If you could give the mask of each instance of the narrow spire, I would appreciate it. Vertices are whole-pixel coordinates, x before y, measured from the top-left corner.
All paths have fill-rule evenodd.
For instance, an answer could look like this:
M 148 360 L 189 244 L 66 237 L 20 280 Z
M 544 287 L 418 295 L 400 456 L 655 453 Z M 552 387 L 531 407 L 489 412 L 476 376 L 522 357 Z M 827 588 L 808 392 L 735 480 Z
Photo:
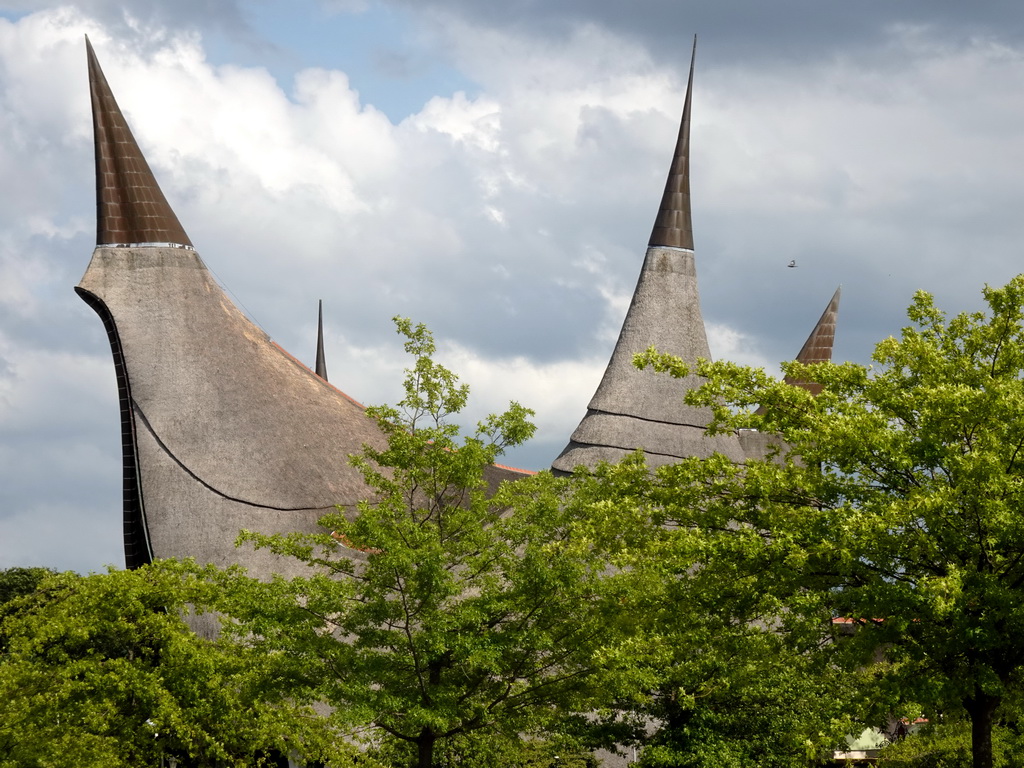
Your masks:
M 796 357 L 796 361 L 803 364 L 811 364 L 831 361 L 835 335 L 841 290 L 841 285 L 835 292 L 829 303 L 814 328 Z M 786 377 L 786 382 L 793 385 L 803 387 L 816 396 L 823 389 L 821 384 Z
M 328 377 L 325 360 L 323 337 L 323 323 L 322 300 L 319 300 L 318 313 L 318 330 L 315 369 L 315 374 L 325 381 L 328 381 Z
M 131 132 L 103 74 L 90 42 L 86 36 L 86 41 L 95 144 L 97 200 L 97 245 L 168 244 L 191 247 L 191 242 L 168 203 Z
M 690 70 L 682 117 L 673 160 L 666 183 L 660 207 L 649 242 L 650 247 L 666 246 L 693 250 L 694 245 L 693 240 L 690 201 L 689 168 L 689 143 L 693 81 L 696 47 L 696 36 L 694 36 Z

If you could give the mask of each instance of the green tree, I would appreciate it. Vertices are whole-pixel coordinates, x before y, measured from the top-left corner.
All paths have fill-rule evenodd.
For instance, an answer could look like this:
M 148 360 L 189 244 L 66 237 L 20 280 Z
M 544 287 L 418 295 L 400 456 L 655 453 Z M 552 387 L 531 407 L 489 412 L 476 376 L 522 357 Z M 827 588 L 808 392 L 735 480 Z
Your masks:
M 701 515 L 727 519 L 732 532 L 750 542 L 752 556 L 769 564 L 764 581 L 773 591 L 788 590 L 788 611 L 810 617 L 841 617 L 853 622 L 858 630 L 838 644 L 852 663 L 875 663 L 877 702 L 930 714 L 963 712 L 970 721 L 973 768 L 993 766 L 992 729 L 1002 702 L 1018 687 L 1024 660 L 1024 516 L 1024 279 L 1022 275 L 1003 287 L 983 290 L 988 310 L 946 318 L 927 293 L 918 293 L 907 313 L 913 325 L 876 346 L 874 368 L 851 364 L 787 365 L 784 370 L 793 379 L 820 382 L 825 388 L 817 398 L 753 369 L 722 363 L 698 366 L 708 383 L 688 400 L 716 408 L 715 430 L 760 429 L 781 439 L 777 455 L 739 467 L 691 461 L 660 471 L 657 478 L 664 487 L 684 488 Z M 679 374 L 686 368 L 678 361 L 649 351 L 638 361 Z M 764 415 L 751 412 L 760 403 Z
M 887 768 L 969 768 L 972 764 L 971 731 L 970 723 L 962 719 L 956 722 L 922 726 L 904 738 L 886 746 L 880 751 L 878 764 Z M 1012 768 L 1020 764 L 1021 735 L 1016 727 L 997 724 L 993 730 L 993 753 L 994 765 L 1006 768 Z
M 638 763 L 645 768 L 785 768 L 821 766 L 849 730 L 849 712 L 844 710 L 843 676 L 821 664 L 816 653 L 794 651 L 786 639 L 763 629 L 743 632 L 731 627 L 725 634 L 710 638 L 708 644 L 686 657 L 675 654 L 650 702 L 643 709 L 659 727 L 645 741 Z
M 266 682 L 281 676 L 281 665 L 220 641 L 205 641 L 192 632 L 182 616 L 192 606 L 209 604 L 214 598 L 212 579 L 197 577 L 194 568 L 163 563 L 131 571 L 118 571 L 84 577 L 71 573 L 52 575 L 39 582 L 37 591 L 9 602 L 0 624 L 0 639 L 8 650 L 0 659 L 0 768 L 139 768 L 159 765 L 162 756 L 174 756 L 194 766 L 252 766 L 275 747 L 286 750 L 301 746 L 284 738 L 299 731 L 293 710 L 270 707 L 275 692 Z
M 14 567 L 0 570 L 0 608 L 15 598 L 30 594 L 35 591 L 38 585 L 45 577 L 54 573 L 51 569 L 40 567 Z
M 0 622 L 7 614 L 15 612 L 20 601 L 15 599 L 32 594 L 46 577 L 56 573 L 50 569 L 41 567 L 14 567 L 0 571 Z M 0 632 L 0 662 L 2 662 L 7 645 L 2 632 Z
M 915 724 L 904 737 L 884 746 L 879 755 L 879 764 L 895 768 L 970 768 L 972 764 L 972 726 L 965 713 L 958 708 L 944 712 L 928 721 Z M 1018 687 L 1010 690 L 998 709 L 992 732 L 993 764 L 999 768 L 1014 768 L 1020 764 L 1021 750 L 1024 746 L 1024 719 L 1022 715 L 1022 690 Z
M 415 362 L 407 372 L 404 398 L 397 406 L 367 409 L 387 437 L 387 445 L 353 458 L 375 494 L 356 508 L 323 517 L 324 534 L 274 536 L 246 533 L 242 539 L 309 564 L 310 576 L 266 583 L 235 581 L 236 636 L 266 651 L 302 659 L 314 675 L 310 682 L 313 697 L 331 706 L 323 726 L 341 737 L 364 740 L 369 756 L 386 754 L 422 768 L 453 764 L 537 765 L 538 739 L 556 734 L 573 713 L 586 713 L 606 696 L 600 653 L 615 636 L 618 609 L 606 585 L 613 580 L 589 538 L 577 535 L 576 508 L 561 503 L 566 484 L 547 475 L 496 490 L 489 488 L 484 474 L 506 447 L 521 443 L 534 433 L 528 410 L 513 402 L 505 413 L 486 419 L 465 439 L 451 419 L 465 406 L 469 390 L 449 371 L 432 360 L 434 341 L 424 326 L 395 319 Z
M 665 469 L 652 474 L 639 453 L 618 464 L 577 471 L 569 504 L 586 506 L 594 537 L 614 542 L 608 555 L 618 572 L 621 595 L 637 623 L 617 662 L 631 674 L 619 673 L 625 698 L 618 702 L 619 713 L 625 713 L 620 742 L 640 746 L 639 765 L 668 768 L 760 768 L 820 765 L 852 728 L 852 715 L 861 709 L 855 673 L 844 672 L 833 663 L 833 650 L 821 631 L 828 619 L 789 610 L 790 587 L 775 579 L 780 564 L 773 562 L 760 534 L 737 526 L 729 505 L 708 505 L 704 498 L 733 466 L 723 457 L 687 462 L 688 471 Z

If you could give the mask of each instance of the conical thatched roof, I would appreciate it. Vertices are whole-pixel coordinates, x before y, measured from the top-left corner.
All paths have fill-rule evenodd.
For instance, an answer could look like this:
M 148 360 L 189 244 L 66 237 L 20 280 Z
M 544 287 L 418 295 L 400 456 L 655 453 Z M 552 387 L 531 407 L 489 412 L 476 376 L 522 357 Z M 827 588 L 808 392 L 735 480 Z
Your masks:
M 710 411 L 685 405 L 683 399 L 687 391 L 700 386 L 700 379 L 693 375 L 679 380 L 633 367 L 633 356 L 652 346 L 694 365 L 698 359 L 711 357 L 701 312 L 693 248 L 689 190 L 689 131 L 693 75 L 693 59 L 679 134 L 668 180 L 635 291 L 617 342 L 601 382 L 588 407 L 588 411 L 552 467 L 557 471 L 569 472 L 578 465 L 594 466 L 601 461 L 615 461 L 640 448 L 651 466 L 669 463 L 686 456 L 708 456 L 718 451 L 740 462 L 744 453 L 734 436 L 706 437 L 704 431 L 710 420 Z

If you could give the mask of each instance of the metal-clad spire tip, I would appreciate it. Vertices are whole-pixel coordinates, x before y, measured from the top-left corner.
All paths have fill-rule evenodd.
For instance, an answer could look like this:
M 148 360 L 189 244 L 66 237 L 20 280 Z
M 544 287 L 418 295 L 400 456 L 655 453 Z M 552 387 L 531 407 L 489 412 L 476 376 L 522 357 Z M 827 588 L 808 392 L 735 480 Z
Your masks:
M 836 290 L 830 301 L 797 356 L 796 361 L 803 364 L 811 364 L 831 361 L 832 357 L 841 291 L 841 285 Z M 786 376 L 786 381 L 793 385 L 803 387 L 816 396 L 824 389 L 820 383 L 794 379 Z
M 322 300 L 319 300 L 318 307 L 318 328 L 316 354 L 315 369 L 315 374 L 325 381 L 328 381 L 328 377 L 325 360 L 323 337 L 323 321 Z
M 95 146 L 97 203 L 97 245 L 127 245 L 160 244 L 192 247 L 191 242 L 163 194 L 128 125 L 112 93 L 87 36 L 86 42 Z
M 652 247 L 662 246 L 693 249 L 693 240 L 690 196 L 689 163 L 689 145 L 692 95 L 696 48 L 696 34 L 694 38 L 687 88 L 680 127 L 672 163 L 666 182 L 659 210 L 648 245 Z
M 796 358 L 797 361 L 806 364 L 831 361 L 841 292 L 841 286 L 836 289 L 834 294 Z
M 831 299 L 797 356 L 796 361 L 803 364 L 811 364 L 831 361 L 832 357 L 839 305 L 841 294 L 841 285 L 836 290 Z M 788 384 L 806 389 L 813 395 L 818 396 L 824 387 L 820 383 L 798 379 L 786 375 L 784 380 Z M 765 413 L 765 407 L 761 405 L 755 413 L 760 414 Z

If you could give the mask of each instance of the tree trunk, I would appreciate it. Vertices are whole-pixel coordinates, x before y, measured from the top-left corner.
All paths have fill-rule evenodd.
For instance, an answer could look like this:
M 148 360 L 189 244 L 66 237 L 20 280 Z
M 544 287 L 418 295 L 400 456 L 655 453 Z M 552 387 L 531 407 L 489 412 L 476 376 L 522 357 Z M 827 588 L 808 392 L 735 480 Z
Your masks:
M 417 757 L 416 768 L 433 768 L 433 758 L 436 736 L 431 730 L 424 728 L 420 734 L 416 741 L 417 749 Z
M 965 700 L 965 708 L 971 720 L 972 750 L 972 768 L 993 768 L 993 755 L 992 734 L 995 712 L 1002 698 L 984 693 L 980 688 L 976 687 L 974 696 Z

